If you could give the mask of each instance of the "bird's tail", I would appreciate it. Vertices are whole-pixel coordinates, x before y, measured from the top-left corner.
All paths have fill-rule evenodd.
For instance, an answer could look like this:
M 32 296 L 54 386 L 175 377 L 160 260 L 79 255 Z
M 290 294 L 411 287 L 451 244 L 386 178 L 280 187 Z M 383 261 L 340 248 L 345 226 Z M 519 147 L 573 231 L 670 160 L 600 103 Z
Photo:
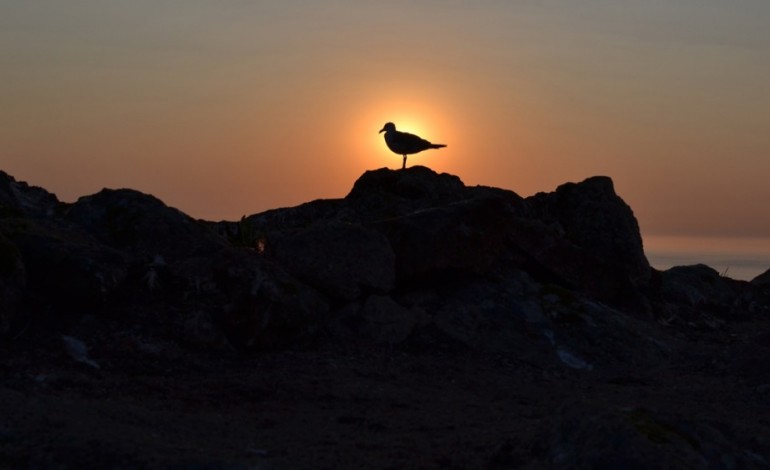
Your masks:
M 446 145 L 444 144 L 431 144 L 429 148 L 434 149 L 436 149 L 446 147 Z

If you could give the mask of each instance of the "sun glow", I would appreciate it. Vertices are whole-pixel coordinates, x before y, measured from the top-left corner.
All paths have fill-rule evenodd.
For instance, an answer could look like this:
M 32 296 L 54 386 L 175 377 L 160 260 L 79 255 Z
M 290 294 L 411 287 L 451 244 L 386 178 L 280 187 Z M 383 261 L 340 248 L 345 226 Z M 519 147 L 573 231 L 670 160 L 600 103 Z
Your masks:
M 433 104 L 431 100 L 410 100 L 401 98 L 401 100 L 388 100 L 367 106 L 367 112 L 359 113 L 351 130 L 351 150 L 355 155 L 356 163 L 364 169 L 369 169 L 385 167 L 394 168 L 400 168 L 401 159 L 388 149 L 384 141 L 384 133 L 379 133 L 385 123 L 392 122 L 396 125 L 397 130 L 414 134 L 436 143 L 447 143 L 450 126 L 448 120 L 440 118 L 440 109 Z M 420 164 L 419 157 L 409 160 L 408 164 Z

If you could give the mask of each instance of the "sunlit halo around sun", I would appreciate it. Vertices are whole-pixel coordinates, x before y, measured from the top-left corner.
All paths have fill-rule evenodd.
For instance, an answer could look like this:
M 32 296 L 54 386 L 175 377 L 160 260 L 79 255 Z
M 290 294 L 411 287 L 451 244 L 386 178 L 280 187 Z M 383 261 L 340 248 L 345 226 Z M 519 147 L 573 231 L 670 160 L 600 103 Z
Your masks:
M 384 140 L 384 133 L 378 133 L 387 122 L 393 122 L 399 131 L 414 134 L 435 143 L 456 144 L 456 139 L 450 139 L 454 120 L 449 118 L 453 115 L 446 107 L 452 101 L 437 88 L 415 88 L 415 84 L 404 84 L 386 87 L 379 85 L 365 88 L 361 93 L 366 99 L 356 102 L 351 101 L 342 111 L 347 119 L 347 132 L 345 132 L 349 152 L 348 156 L 350 163 L 355 169 L 351 168 L 351 173 L 385 167 L 392 168 L 401 168 L 402 158 L 389 150 Z M 407 165 L 436 165 L 435 154 L 431 162 L 429 153 L 421 153 L 409 158 Z M 440 155 L 445 159 L 447 150 Z
M 397 131 L 406 132 L 420 136 L 430 135 L 429 126 L 424 125 L 422 121 L 418 118 L 405 115 L 393 115 L 388 117 L 377 127 L 376 131 L 379 131 L 386 122 L 391 122 L 395 124 Z M 399 157 L 389 150 L 384 140 L 384 133 L 377 133 L 376 143 L 378 150 L 377 154 L 384 157 L 387 166 L 398 167 L 401 160 Z
M 417 114 L 412 115 L 405 113 L 382 112 L 371 114 L 357 123 L 356 131 L 361 137 L 365 136 L 365 145 L 357 146 L 363 154 L 358 158 L 364 158 L 367 168 L 390 167 L 400 167 L 401 159 L 389 150 L 384 140 L 384 133 L 379 133 L 385 123 L 390 122 L 394 123 L 399 131 L 411 133 L 437 142 L 441 140 L 437 130 L 440 126 L 429 125 L 427 117 L 418 117 Z M 359 141 L 362 145 L 364 142 Z

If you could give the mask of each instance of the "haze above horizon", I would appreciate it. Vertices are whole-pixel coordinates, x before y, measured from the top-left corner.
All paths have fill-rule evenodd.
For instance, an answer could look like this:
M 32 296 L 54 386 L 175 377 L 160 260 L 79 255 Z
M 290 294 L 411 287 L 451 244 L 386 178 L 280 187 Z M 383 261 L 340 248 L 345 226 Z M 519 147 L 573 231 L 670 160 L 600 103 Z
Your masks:
M 466 183 L 503 187 L 526 196 L 598 174 L 612 176 L 618 194 L 633 208 L 644 234 L 712 235 L 770 237 L 770 131 L 770 3 L 763 0 L 587 1 L 548 0 L 441 2 L 434 0 L 383 2 L 234 1 L 166 0 L 123 2 L 30 0 L 0 3 L 0 169 L 69 201 L 107 187 L 129 187 L 153 194 L 195 217 L 218 221 L 311 200 L 344 196 L 364 171 L 382 167 L 399 168 L 402 159 L 388 151 L 378 131 L 387 120 L 427 139 L 449 145 L 439 153 L 414 154 L 407 163 L 457 175 Z

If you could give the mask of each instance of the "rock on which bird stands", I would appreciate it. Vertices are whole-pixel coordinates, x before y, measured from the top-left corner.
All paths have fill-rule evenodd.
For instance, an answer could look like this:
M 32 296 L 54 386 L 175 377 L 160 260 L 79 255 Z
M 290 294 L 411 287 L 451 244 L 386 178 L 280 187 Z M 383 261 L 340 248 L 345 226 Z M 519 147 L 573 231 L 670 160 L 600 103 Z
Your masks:
M 352 189 L 345 199 L 354 209 L 361 220 L 368 221 L 405 214 L 418 210 L 458 201 L 470 197 L 463 183 L 457 176 L 444 173 L 439 174 L 428 168 L 420 166 L 415 166 L 401 171 L 384 168 L 365 172 L 355 183 Z

